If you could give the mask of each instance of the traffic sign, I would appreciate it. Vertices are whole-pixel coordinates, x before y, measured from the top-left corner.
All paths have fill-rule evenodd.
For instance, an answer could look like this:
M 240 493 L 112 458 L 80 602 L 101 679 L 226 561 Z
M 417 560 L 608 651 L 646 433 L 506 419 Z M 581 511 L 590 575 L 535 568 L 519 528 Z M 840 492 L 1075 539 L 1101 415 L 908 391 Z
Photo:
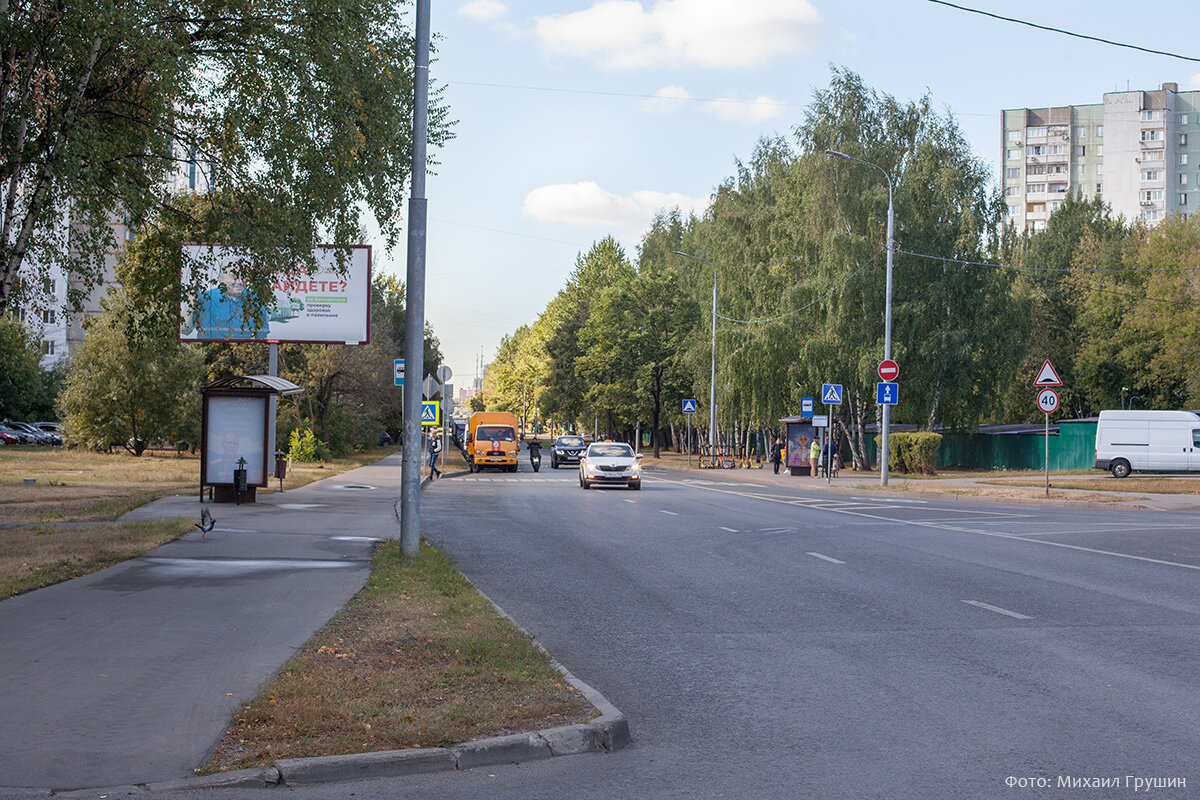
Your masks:
M 395 386 L 403 386 L 405 378 L 405 359 L 394 359 L 394 374 Z
M 452 377 L 452 373 L 451 368 L 447 365 L 440 365 L 436 373 L 438 381 L 444 384 L 446 382 Z
M 899 388 L 897 383 L 887 382 L 877 383 L 877 405 L 898 405 L 898 400 Z
M 682 413 L 688 414 L 697 413 L 697 401 L 694 399 L 682 399 Z
M 440 425 L 440 407 L 438 401 L 423 401 L 421 412 L 421 426 L 436 426 Z
M 838 384 L 823 384 L 821 393 L 822 403 L 827 405 L 838 404 L 842 404 L 842 385 Z
M 828 415 L 814 415 L 812 423 L 814 427 L 828 427 L 828 422 L 829 420 Z
M 1043 413 L 1048 414 L 1055 412 L 1058 408 L 1059 404 L 1059 399 L 1057 393 L 1052 388 L 1045 388 L 1039 392 L 1037 399 L 1037 404 L 1039 408 Z
M 1050 361 L 1047 359 L 1035 379 L 1034 386 L 1061 386 L 1062 382 Z
M 423 396 L 427 399 L 431 398 L 441 390 L 440 384 L 434 379 L 432 375 L 426 375 L 422 385 Z
M 813 412 L 813 398 L 809 397 L 802 397 L 802 412 L 801 416 L 812 416 Z
M 898 363 L 891 359 L 886 359 L 881 361 L 878 367 L 878 374 L 881 380 L 887 382 L 895 381 L 898 377 L 899 369 Z

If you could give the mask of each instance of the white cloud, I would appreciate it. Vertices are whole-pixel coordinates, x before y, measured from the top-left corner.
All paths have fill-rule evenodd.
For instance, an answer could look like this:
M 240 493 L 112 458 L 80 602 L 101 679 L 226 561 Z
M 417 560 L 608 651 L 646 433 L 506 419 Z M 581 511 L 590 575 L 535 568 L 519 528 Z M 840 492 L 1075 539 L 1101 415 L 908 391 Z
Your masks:
M 469 18 L 481 21 L 494 20 L 504 16 L 508 10 L 508 5 L 498 0 L 471 0 L 460 7 L 458 13 Z
M 777 55 L 802 50 L 817 40 L 824 25 L 820 14 L 808 0 L 742 0 L 734 7 L 726 0 L 659 0 L 648 10 L 636 0 L 602 0 L 584 11 L 535 18 L 535 33 L 548 50 L 562 55 L 599 58 L 606 64 L 620 69 L 682 64 L 716 67 L 736 67 L 760 65 Z
M 682 194 L 647 191 L 636 191 L 628 198 L 607 191 L 591 180 L 572 184 L 557 184 L 540 187 L 529 192 L 525 198 L 522 211 L 524 215 L 542 222 L 558 223 L 586 227 L 600 227 L 625 230 L 646 227 L 659 209 L 679 207 L 685 213 L 700 213 L 707 207 L 710 197 L 694 198 Z
M 785 109 L 783 104 L 764 95 L 760 95 L 752 101 L 742 101 L 734 99 L 722 99 L 706 102 L 703 108 L 706 112 L 726 121 L 749 123 L 758 123 L 783 116 Z
M 644 110 L 650 113 L 663 114 L 675 113 L 681 109 L 691 97 L 690 93 L 682 87 L 676 86 L 667 86 L 655 91 L 655 99 L 650 99 L 643 101 L 642 106 Z

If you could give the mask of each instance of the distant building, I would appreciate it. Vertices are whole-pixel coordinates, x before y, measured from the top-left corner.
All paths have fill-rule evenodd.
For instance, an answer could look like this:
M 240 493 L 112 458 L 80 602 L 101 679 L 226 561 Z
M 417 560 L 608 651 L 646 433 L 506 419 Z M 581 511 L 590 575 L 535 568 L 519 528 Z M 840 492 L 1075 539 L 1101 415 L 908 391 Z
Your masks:
M 1099 196 L 1128 221 L 1141 220 L 1152 227 L 1174 210 L 1186 214 L 1200 201 L 1200 91 L 1179 92 L 1177 83 L 1164 83 L 1160 90 L 1104 93 L 1102 104 L 1002 110 L 1002 183 L 1007 206 L 1006 221 L 1019 228 L 1035 231 L 1044 229 L 1048 218 L 1071 190 L 1089 198 Z

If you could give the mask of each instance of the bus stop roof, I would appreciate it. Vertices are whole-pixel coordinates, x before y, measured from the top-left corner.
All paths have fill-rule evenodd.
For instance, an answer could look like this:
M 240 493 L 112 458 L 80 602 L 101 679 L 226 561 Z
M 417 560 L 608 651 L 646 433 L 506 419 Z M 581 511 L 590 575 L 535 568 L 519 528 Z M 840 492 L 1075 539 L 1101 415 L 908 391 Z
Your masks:
M 283 396 L 299 393 L 303 391 L 302 387 L 290 381 L 275 376 L 263 375 L 248 375 L 244 376 L 230 376 L 218 379 L 202 387 L 201 393 L 213 390 L 248 389 L 267 390 L 272 393 Z

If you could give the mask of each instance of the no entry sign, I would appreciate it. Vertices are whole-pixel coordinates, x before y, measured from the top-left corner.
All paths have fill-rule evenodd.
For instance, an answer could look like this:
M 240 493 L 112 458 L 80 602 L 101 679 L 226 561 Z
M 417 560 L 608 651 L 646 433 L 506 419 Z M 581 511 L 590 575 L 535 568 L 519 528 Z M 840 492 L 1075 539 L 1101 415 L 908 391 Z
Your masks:
M 878 367 L 878 374 L 881 380 L 887 382 L 895 381 L 898 377 L 899 369 L 897 362 L 891 359 L 886 359 L 881 361 Z

